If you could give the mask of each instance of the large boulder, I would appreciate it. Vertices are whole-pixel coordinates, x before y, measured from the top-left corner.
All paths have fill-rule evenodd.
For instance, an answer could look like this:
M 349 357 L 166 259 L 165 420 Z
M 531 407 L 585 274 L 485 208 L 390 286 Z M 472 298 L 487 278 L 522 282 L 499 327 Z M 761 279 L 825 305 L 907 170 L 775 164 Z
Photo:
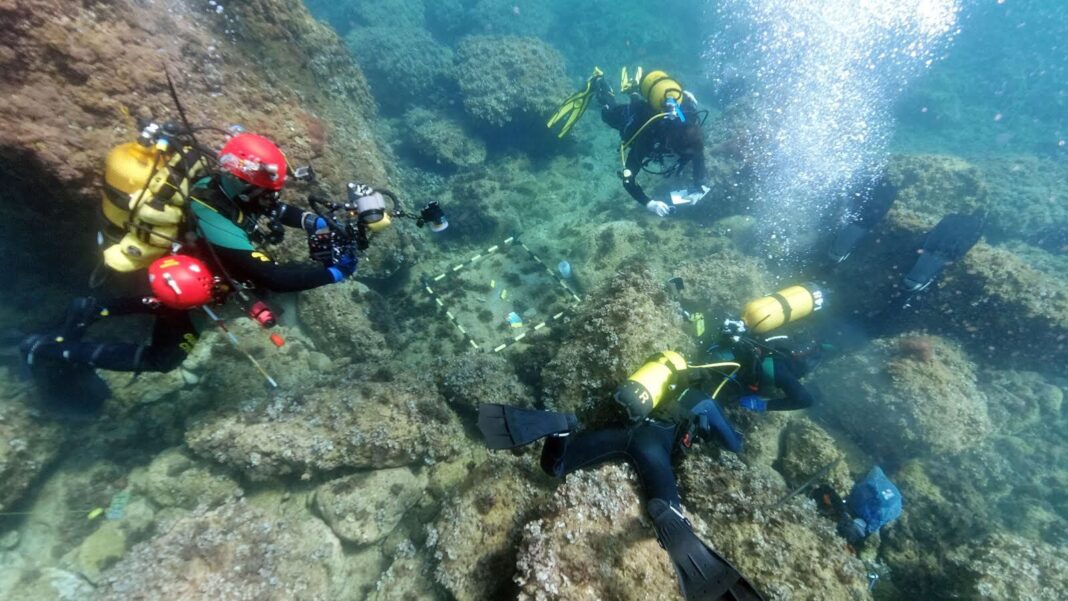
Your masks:
M 171 448 L 156 456 L 148 466 L 136 468 L 130 475 L 129 481 L 134 494 L 149 499 L 157 508 L 179 508 L 191 510 L 199 506 L 214 507 L 242 494 L 242 490 L 235 480 L 218 467 L 199 461 L 182 448 Z
M 333 583 L 343 558 L 340 543 L 322 522 L 300 516 L 284 517 L 271 515 L 243 500 L 238 500 L 211 510 L 199 509 L 166 525 L 157 536 L 134 547 L 114 566 L 106 571 L 93 599 L 103 601 L 196 598 L 213 599 L 310 600 L 336 598 L 341 592 Z
M 827 472 L 818 481 L 828 483 L 843 494 L 852 489 L 853 482 L 844 453 L 826 430 L 807 418 L 795 418 L 790 421 L 781 433 L 781 453 L 774 467 L 782 474 L 788 485 L 792 488 L 801 486 L 826 468 Z
M 979 388 L 974 366 L 963 353 L 959 346 L 936 336 L 908 333 L 893 338 L 876 340 L 866 350 L 835 359 L 821 366 L 818 373 L 825 397 L 819 408 L 822 413 L 839 424 L 862 447 L 875 455 L 903 459 L 934 454 L 959 453 L 980 443 L 991 430 L 986 395 Z
M 317 349 L 335 359 L 346 358 L 357 364 L 370 364 L 388 360 L 393 352 L 387 333 L 393 321 L 384 299 L 365 285 L 354 280 L 349 280 L 332 286 L 326 286 L 302 292 L 298 298 L 298 314 L 302 328 L 314 342 Z
M 358 545 L 368 545 L 379 541 L 390 534 L 404 516 L 419 500 L 428 483 L 426 475 L 421 472 L 417 474 L 407 467 L 362 472 L 327 482 L 317 489 L 314 498 L 314 505 L 318 513 L 341 540 Z
M 811 502 L 799 496 L 780 504 L 786 489 L 780 477 L 769 468 L 757 465 L 747 466 L 732 455 L 725 453 L 716 458 L 703 454 L 691 454 L 678 472 L 685 506 L 707 524 L 707 530 L 697 529 L 703 539 L 734 564 L 766 598 L 799 601 L 854 601 L 871 599 L 865 567 L 836 533 L 834 523 L 819 516 Z
M 531 472 L 537 469 L 528 457 L 495 456 L 471 473 L 466 488 L 448 500 L 432 524 L 427 528 L 428 536 L 427 544 L 436 565 L 434 572 L 435 581 L 459 601 L 515 598 L 515 585 L 512 580 L 516 570 L 516 545 L 521 535 L 523 525 L 544 500 L 544 494 L 532 485 Z
M 414 105 L 434 103 L 451 91 L 453 60 L 452 50 L 434 40 L 430 33 L 421 28 L 389 25 L 378 25 L 370 27 L 360 27 L 352 30 L 346 37 L 346 42 L 355 59 L 361 64 L 383 112 L 397 114 Z
M 517 125 L 534 133 L 545 133 L 544 120 L 568 94 L 568 86 L 563 67 L 563 60 L 559 53 L 546 43 L 536 38 L 511 36 L 481 35 L 464 38 L 456 49 L 456 76 L 462 96 L 464 109 L 472 121 L 488 128 L 499 128 L 509 125 Z
M 615 464 L 571 474 L 555 491 L 540 517 L 527 523 L 523 528 L 518 550 L 516 582 L 520 588 L 519 600 L 526 601 L 565 599 L 595 601 L 599 599 L 640 600 L 681 599 L 673 568 L 666 554 L 658 544 L 641 500 L 636 475 L 627 464 Z
M 64 431 L 59 425 L 34 415 L 31 405 L 32 392 L 27 384 L 16 384 L 7 371 L 2 370 L 0 376 L 5 382 L 0 388 L 0 480 L 5 484 L 0 491 L 0 511 L 8 509 L 17 502 L 42 471 L 49 467 L 58 454 L 65 438 Z
M 1060 601 L 1068 589 L 1068 547 L 1034 542 L 1009 533 L 998 533 L 976 545 L 963 548 L 954 553 L 950 559 L 955 569 L 957 598 L 967 601 L 993 601 L 997 600 L 1030 601 Z
M 405 140 L 407 149 L 425 164 L 438 171 L 450 172 L 479 165 L 486 160 L 486 149 L 483 142 L 469 134 L 464 124 L 443 113 L 417 108 L 405 114 L 404 119 L 407 135 Z
M 682 319 L 676 306 L 668 300 L 665 290 L 642 264 L 634 263 L 622 267 L 611 280 L 593 292 L 572 319 L 569 333 L 556 355 L 542 371 L 547 406 L 556 410 L 579 411 L 584 421 L 594 420 L 608 402 L 615 387 L 642 364 L 645 359 L 662 350 L 674 350 L 687 353 L 690 343 L 681 329 Z
M 446 400 L 456 406 L 471 411 L 477 410 L 478 405 L 485 403 L 496 403 L 532 407 L 535 395 L 519 381 L 514 369 L 503 355 L 472 352 L 441 359 L 437 372 L 439 389 Z
M 362 381 L 352 387 L 330 388 L 299 394 L 280 394 L 270 399 L 203 415 L 195 421 L 185 438 L 192 452 L 243 472 L 253 480 L 294 474 L 307 479 L 314 473 L 328 472 L 341 468 L 376 469 L 432 462 L 452 456 L 466 443 L 456 416 L 432 388 L 407 376 L 391 382 Z

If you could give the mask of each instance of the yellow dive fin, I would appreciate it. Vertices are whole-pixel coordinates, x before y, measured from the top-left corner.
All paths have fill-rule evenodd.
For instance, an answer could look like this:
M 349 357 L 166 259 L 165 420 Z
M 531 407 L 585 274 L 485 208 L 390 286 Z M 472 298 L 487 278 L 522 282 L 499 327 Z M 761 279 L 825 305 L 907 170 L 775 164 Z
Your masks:
M 643 74 L 643 69 L 639 66 L 635 72 L 634 79 L 630 79 L 626 65 L 621 69 L 620 88 L 620 92 L 625 93 L 638 85 L 642 78 Z
M 566 99 L 556 112 L 547 122 L 547 127 L 552 128 L 562 119 L 566 118 L 558 134 L 558 138 L 562 138 L 569 132 L 585 111 L 591 98 L 595 94 L 594 83 L 598 78 L 603 77 L 603 73 L 598 67 L 594 67 L 592 74 L 587 80 L 585 88 Z

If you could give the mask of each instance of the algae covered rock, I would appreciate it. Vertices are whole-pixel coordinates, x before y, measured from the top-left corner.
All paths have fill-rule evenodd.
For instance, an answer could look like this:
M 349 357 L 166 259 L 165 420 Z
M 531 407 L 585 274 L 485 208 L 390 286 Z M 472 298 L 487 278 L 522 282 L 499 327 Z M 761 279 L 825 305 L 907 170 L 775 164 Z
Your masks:
M 800 486 L 827 466 L 831 466 L 820 482 L 827 482 L 836 490 L 844 494 L 852 489 L 853 481 L 845 460 L 845 455 L 838 447 L 834 439 L 820 426 L 805 418 L 795 418 L 790 421 L 781 434 L 781 453 L 775 465 L 776 469 L 781 473 L 791 489 Z
M 424 599 L 435 599 L 445 597 L 432 578 L 433 568 L 432 563 L 425 550 L 417 548 L 410 540 L 404 540 L 396 547 L 392 562 L 375 584 L 374 589 L 368 597 L 369 601 L 390 601 Z
M 1000 533 L 992 536 L 978 545 L 957 550 L 950 558 L 956 569 L 958 598 L 968 601 L 992 601 L 997 600 L 1030 601 L 1060 601 L 1068 589 L 1068 548 L 1028 540 L 1012 534 Z
M 788 599 L 798 601 L 855 601 L 871 599 L 865 566 L 848 548 L 844 540 L 836 534 L 834 523 L 819 516 L 812 502 L 798 497 L 778 507 L 776 503 L 786 491 L 780 478 L 772 469 L 756 465 L 747 467 L 733 455 L 725 453 L 715 459 L 707 455 L 690 454 L 678 472 L 685 506 L 707 524 L 707 531 L 697 530 L 702 539 L 735 565 L 767 599 Z
M 544 38 L 553 25 L 555 10 L 546 3 L 538 1 L 490 0 L 477 0 L 469 10 L 467 17 L 473 30 L 487 34 L 532 36 Z
M 650 520 L 646 517 L 635 472 L 627 464 L 613 464 L 568 475 L 564 483 L 555 490 L 541 517 L 529 522 L 523 527 L 516 565 L 520 600 L 565 599 L 594 601 L 599 599 L 638 600 L 681 599 L 673 568 L 665 552 L 658 544 Z
M 298 298 L 298 315 L 303 328 L 318 349 L 335 359 L 346 358 L 358 364 L 387 360 L 393 353 L 385 332 L 393 320 L 382 298 L 363 284 L 351 279 L 331 286 L 325 286 L 302 292 Z
M 471 352 L 442 359 L 439 371 L 439 388 L 446 400 L 455 405 L 473 411 L 482 403 L 497 403 L 530 407 L 534 401 L 534 394 L 520 382 L 513 367 L 503 355 Z
M 348 47 L 365 72 L 381 108 L 384 112 L 397 113 L 412 105 L 434 103 L 447 91 L 452 74 L 453 62 L 452 50 L 440 44 L 423 28 L 386 25 L 354 28 L 346 37 Z
M 336 598 L 331 576 L 341 558 L 341 546 L 322 523 L 314 520 L 282 519 L 270 515 L 244 501 L 235 501 L 212 510 L 200 509 L 169 524 L 156 537 L 137 545 L 118 563 L 105 573 L 93 599 L 100 601 L 143 599 L 253 599 L 276 600 Z
M 391 382 L 364 381 L 347 388 L 325 389 L 292 396 L 279 395 L 270 399 L 204 415 L 191 427 L 186 437 L 190 449 L 196 454 L 242 471 L 254 480 L 293 474 L 304 477 L 341 468 L 376 469 L 436 461 L 454 455 L 466 442 L 457 418 L 440 397 L 424 383 L 407 378 Z
M 608 282 L 591 293 L 572 320 L 569 334 L 543 372 L 547 405 L 556 410 L 581 412 L 580 419 L 588 421 L 607 405 L 616 386 L 653 354 L 665 350 L 675 350 L 686 353 L 690 344 L 681 328 L 682 320 L 676 307 L 668 299 L 664 289 L 643 265 L 633 264 L 624 267 Z
M 143 495 L 162 508 L 182 508 L 191 510 L 200 505 L 214 507 L 241 494 L 241 489 L 236 481 L 217 467 L 199 462 L 181 448 L 172 448 L 160 454 L 147 467 L 135 469 L 129 478 L 132 487 L 139 495 Z
M 486 158 L 486 149 L 482 141 L 470 135 L 462 123 L 442 113 L 434 112 L 426 109 L 416 108 L 405 114 L 404 121 L 406 126 L 408 147 L 423 161 L 446 171 L 451 171 L 475 166 L 484 162 Z
M 64 431 L 58 424 L 34 416 L 30 406 L 32 392 L 26 385 L 19 385 L 4 377 L 5 385 L 0 392 L 0 480 L 3 484 L 0 494 L 0 510 L 5 510 L 18 501 L 26 490 L 42 471 L 48 467 L 56 457 L 65 438 Z M 8 376 L 5 370 L 0 376 Z
M 989 203 L 989 193 L 982 172 L 974 166 L 959 157 L 943 155 L 895 155 L 888 169 L 888 177 L 900 188 L 896 202 L 900 207 L 924 216 L 931 220 L 931 226 L 940 217 L 949 213 L 970 213 L 985 208 Z
M 1042 420 L 1057 420 L 1061 415 L 1064 398 L 1062 389 L 1050 383 L 1041 375 L 1035 372 L 1002 370 L 989 370 L 983 374 L 983 378 L 988 399 L 990 417 L 995 429 L 1001 433 L 1016 434 L 1039 425 Z
M 474 122 L 493 128 L 499 128 L 511 124 L 532 127 L 537 124 L 538 132 L 545 130 L 543 122 L 553 110 L 568 94 L 567 80 L 564 74 L 562 57 L 555 49 L 537 38 L 527 37 L 489 35 L 464 37 L 456 49 L 456 78 L 460 88 L 465 111 Z
M 864 448 L 878 455 L 905 458 L 941 453 L 958 453 L 978 444 L 991 430 L 985 394 L 979 389 L 974 366 L 957 345 L 938 337 L 910 333 L 887 339 L 875 340 L 867 350 L 832 360 L 819 369 L 820 379 L 826 397 L 820 407 L 831 419 L 836 421 Z
M 331 481 L 321 486 L 315 492 L 314 503 L 317 511 L 341 540 L 360 545 L 365 545 L 377 542 L 392 532 L 408 510 L 417 503 L 427 485 L 427 478 L 423 473 L 416 474 L 406 467 L 358 473 Z
M 527 457 L 495 456 L 472 472 L 467 488 L 447 501 L 428 532 L 427 546 L 431 549 L 436 566 L 434 572 L 435 580 L 459 601 L 511 598 L 515 596 L 513 578 L 515 571 L 516 546 L 521 534 L 522 526 L 545 496 L 531 484 L 530 471 L 535 468 Z

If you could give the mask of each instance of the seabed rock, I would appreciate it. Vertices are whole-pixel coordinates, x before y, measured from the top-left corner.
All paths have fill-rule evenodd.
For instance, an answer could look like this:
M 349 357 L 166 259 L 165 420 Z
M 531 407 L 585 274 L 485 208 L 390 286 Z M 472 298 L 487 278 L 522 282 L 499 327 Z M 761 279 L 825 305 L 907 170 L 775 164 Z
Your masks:
M 979 388 L 974 366 L 957 345 L 936 336 L 908 333 L 889 339 L 876 340 L 866 350 L 837 358 L 820 367 L 817 374 L 826 398 L 819 409 L 836 422 L 859 444 L 874 455 L 905 459 L 932 454 L 957 453 L 979 444 L 992 428 L 988 414 L 986 396 Z
M 428 483 L 426 475 L 422 473 L 416 474 L 409 468 L 403 467 L 359 473 L 333 480 L 319 487 L 314 495 L 314 505 L 318 513 L 341 540 L 358 545 L 368 545 L 379 541 L 390 534 L 404 516 L 419 500 Z
M 313 474 L 344 468 L 377 469 L 432 462 L 450 457 L 467 444 L 456 416 L 433 390 L 422 383 L 405 376 L 393 382 L 363 382 L 349 388 L 325 389 L 292 396 L 280 394 L 266 401 L 235 409 L 223 410 L 201 417 L 187 433 L 187 443 L 194 453 L 232 467 L 257 480 L 295 474 L 307 479 Z

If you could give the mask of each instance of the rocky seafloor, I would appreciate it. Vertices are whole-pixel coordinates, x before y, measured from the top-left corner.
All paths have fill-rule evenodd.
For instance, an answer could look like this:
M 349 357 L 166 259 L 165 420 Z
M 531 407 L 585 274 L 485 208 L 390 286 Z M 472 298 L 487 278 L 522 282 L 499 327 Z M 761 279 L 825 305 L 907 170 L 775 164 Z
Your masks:
M 134 135 L 124 115 L 175 117 L 161 67 L 168 64 L 194 122 L 238 124 L 276 138 L 295 164 L 313 162 L 322 177 L 319 192 L 337 194 L 349 178 L 389 186 L 413 203 L 437 197 L 448 210 L 451 229 L 435 237 L 404 224 L 375 239 L 355 281 L 273 300 L 285 310 L 278 330 L 288 343 L 277 350 L 257 327 L 234 314 L 231 327 L 281 386 L 268 392 L 257 372 L 215 332 L 208 332 L 181 369 L 165 375 L 105 375 L 115 394 L 97 420 L 69 423 L 43 417 L 14 367 L 0 370 L 0 598 L 17 600 L 148 599 L 680 599 L 674 575 L 645 515 L 633 469 L 613 464 L 555 481 L 539 471 L 536 449 L 489 454 L 479 441 L 474 415 L 479 402 L 572 410 L 593 418 L 617 383 L 655 350 L 695 350 L 680 303 L 719 318 L 801 276 L 767 260 L 752 218 L 744 215 L 744 169 L 728 145 L 708 144 L 714 194 L 684 216 L 660 221 L 634 206 L 617 183 L 614 135 L 591 112 L 568 141 L 556 143 L 542 122 L 595 60 L 672 61 L 698 55 L 682 35 L 662 45 L 663 32 L 692 31 L 678 11 L 653 12 L 642 2 L 621 5 L 643 29 L 601 17 L 615 3 L 587 2 L 556 9 L 535 2 L 461 1 L 309 2 L 320 23 L 302 5 L 276 0 L 64 3 L 57 0 L 0 1 L 0 176 L 5 245 L 39 259 L 4 266 L 17 286 L 0 300 L 0 318 L 12 330 L 47 321 L 77 292 L 91 267 L 98 170 L 105 149 Z M 702 538 L 737 565 L 769 600 L 1061 600 L 1068 589 L 1068 404 L 1068 257 L 1065 253 L 1064 157 L 1022 153 L 981 160 L 901 148 L 887 171 L 901 193 L 887 218 L 850 260 L 828 274 L 837 314 L 865 316 L 885 305 L 924 232 L 946 213 L 989 206 L 988 236 L 915 304 L 854 353 L 827 361 L 807 379 L 822 391 L 819 405 L 808 412 L 756 415 L 728 410 L 748 444 L 737 457 L 706 444 L 678 467 L 684 505 Z M 906 498 L 905 515 L 860 549 L 852 550 L 803 494 L 779 505 L 781 497 L 833 460 L 828 481 L 843 492 L 875 463 L 881 465 Z M 520 241 L 434 285 L 471 337 L 465 338 L 425 291 L 422 283 L 515 234 Z M 580 302 L 560 288 L 533 256 L 552 267 L 567 259 Z M 523 316 L 528 336 L 500 353 L 489 352 L 518 334 L 504 319 L 512 310 Z M 713 143 L 729 136 L 714 114 L 706 133 Z M 302 241 L 291 240 L 277 252 L 299 259 Z M 686 288 L 669 294 L 664 282 L 682 277 Z M 536 331 L 530 326 L 561 312 L 565 316 Z M 293 186 L 290 201 L 314 190 Z

